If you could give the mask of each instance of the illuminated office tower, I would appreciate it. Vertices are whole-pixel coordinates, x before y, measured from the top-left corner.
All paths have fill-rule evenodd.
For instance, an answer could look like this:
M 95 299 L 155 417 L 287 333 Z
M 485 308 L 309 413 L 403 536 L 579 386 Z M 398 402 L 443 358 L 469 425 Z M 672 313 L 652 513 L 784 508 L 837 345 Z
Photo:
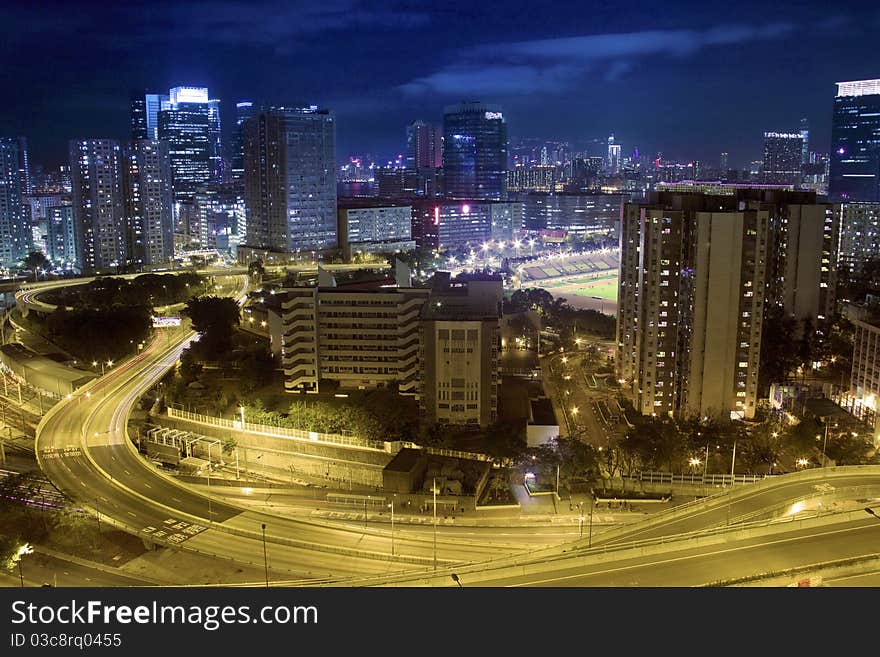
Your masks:
M 880 201 L 880 79 L 836 83 L 838 90 L 834 105 L 831 140 L 832 144 L 830 168 L 829 195 L 831 201 L 856 201 L 875 202 Z
M 168 102 L 170 96 L 140 91 L 131 93 L 130 106 L 131 115 L 130 122 L 130 136 L 132 140 L 143 139 L 158 139 L 158 114 L 161 109 L 162 102 Z
M 230 157 L 231 161 L 232 177 L 237 180 L 243 179 L 244 175 L 243 142 L 243 128 L 244 122 L 250 118 L 257 112 L 257 108 L 253 102 L 249 101 L 241 101 L 236 103 L 236 123 L 230 139 Z
M 244 160 L 247 245 L 282 253 L 293 253 L 334 249 L 337 244 L 336 222 L 335 137 L 335 119 L 331 111 L 312 106 L 307 108 L 275 107 L 259 113 L 244 123 Z
M 220 128 L 213 123 L 207 88 L 185 87 L 177 87 L 170 90 L 168 100 L 162 102 L 162 107 L 158 114 L 158 138 L 169 143 L 169 155 L 172 173 L 172 188 L 175 202 L 184 202 L 192 198 L 198 187 L 212 180 L 214 163 L 214 132 Z
M 502 112 L 496 107 L 474 102 L 445 107 L 443 132 L 444 138 L 443 165 L 447 198 L 458 199 L 506 200 L 507 192 L 507 157 L 508 149 L 507 126 Z
M 809 163 L 809 124 L 807 118 L 801 118 L 801 126 L 800 133 L 802 140 L 801 163 L 802 166 Z
M 128 261 L 137 265 L 157 265 L 169 261 L 173 253 L 173 226 L 170 161 L 167 143 L 161 140 L 134 140 L 126 146 L 124 168 L 125 192 L 126 230 Z
M 797 186 L 801 184 L 803 136 L 799 133 L 764 132 L 764 153 L 762 170 L 763 182 L 767 184 L 789 184 Z
M 608 139 L 607 167 L 608 173 L 615 174 L 619 173 L 621 162 L 621 144 L 614 144 L 614 135 L 611 135 Z
M 123 197 L 122 162 L 122 151 L 119 142 L 109 139 L 71 140 L 69 150 L 72 178 L 77 263 L 83 272 L 107 271 L 124 264 L 127 260 L 125 215 Z
M 210 176 L 211 182 L 222 182 L 223 168 L 220 109 L 220 100 L 213 99 L 208 101 L 209 156 L 210 162 Z
M 22 149 L 23 140 L 19 138 L 0 138 L 0 267 L 10 267 L 17 266 L 30 250 L 32 242 L 30 223 L 23 203 L 26 181 L 22 175 L 24 156 Z

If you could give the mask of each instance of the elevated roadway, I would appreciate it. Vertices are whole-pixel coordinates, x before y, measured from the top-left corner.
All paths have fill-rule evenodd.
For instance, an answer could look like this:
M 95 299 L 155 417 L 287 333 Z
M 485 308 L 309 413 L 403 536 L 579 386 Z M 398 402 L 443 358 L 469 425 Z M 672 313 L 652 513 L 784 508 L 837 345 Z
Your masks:
M 37 428 L 36 451 L 39 464 L 54 485 L 81 506 L 95 512 L 101 520 L 161 545 L 174 546 L 254 564 L 263 562 L 264 530 L 267 560 L 274 571 L 287 571 L 298 577 L 332 577 L 427 568 L 476 559 L 486 559 L 502 550 L 497 544 L 429 536 L 396 535 L 392 543 L 391 531 L 335 527 L 328 523 L 298 520 L 239 506 L 188 487 L 153 467 L 137 453 L 126 433 L 127 418 L 135 401 L 175 364 L 182 350 L 197 336 L 182 326 L 154 340 L 139 354 L 53 407 Z

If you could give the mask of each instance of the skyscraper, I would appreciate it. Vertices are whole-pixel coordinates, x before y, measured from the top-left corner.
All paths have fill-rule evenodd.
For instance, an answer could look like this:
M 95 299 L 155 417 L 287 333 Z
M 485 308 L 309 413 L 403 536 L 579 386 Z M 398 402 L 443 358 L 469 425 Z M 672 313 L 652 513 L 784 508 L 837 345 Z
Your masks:
M 620 169 L 621 159 L 621 144 L 614 144 L 614 135 L 612 134 L 608 139 L 607 168 L 608 172 L 612 174 L 618 173 Z
M 139 91 L 131 93 L 130 103 L 131 119 L 130 118 L 131 139 L 158 139 L 158 113 L 161 109 L 162 102 L 169 102 L 169 96 Z
M 505 119 L 499 108 L 474 102 L 445 107 L 443 134 L 444 134 L 443 165 L 447 197 L 455 199 L 471 199 L 504 200 L 506 196 L 508 139 Z
M 801 166 L 803 139 L 800 133 L 764 132 L 764 151 L 762 172 L 764 184 L 782 184 L 801 185 Z
M 739 209 L 736 198 L 654 191 L 645 204 L 624 204 L 620 234 L 621 257 L 619 286 L 617 375 L 624 392 L 643 415 L 754 417 L 756 406 L 769 214 L 767 210 Z
M 22 138 L 0 138 L 0 267 L 13 267 L 19 265 L 30 249 L 32 238 L 30 227 L 23 201 L 24 190 L 21 169 L 23 160 Z
M 161 109 L 158 113 L 158 138 L 168 142 L 172 174 L 174 200 L 179 203 L 191 199 L 198 187 L 215 179 L 219 160 L 219 122 L 218 101 L 209 101 L 208 88 L 192 87 L 177 87 L 170 90 L 168 100 L 163 100 Z
M 720 159 L 720 170 L 723 177 L 727 173 L 729 165 L 728 160 L 728 152 L 722 152 Z
M 440 130 L 436 126 L 417 119 L 406 127 L 406 142 L 407 148 L 406 163 L 407 169 L 436 168 L 442 167 Z
M 252 101 L 240 101 L 236 103 L 236 123 L 230 138 L 230 157 L 231 161 L 232 177 L 237 180 L 243 179 L 244 175 L 243 142 L 243 128 L 244 122 L 256 113 L 257 108 Z
M 247 240 L 248 246 L 286 253 L 331 249 L 336 247 L 335 119 L 331 111 L 312 106 L 306 108 L 274 107 L 260 113 L 244 123 L 244 157 Z
M 168 261 L 173 254 L 173 225 L 170 162 L 168 144 L 164 141 L 143 139 L 125 145 L 124 181 L 127 252 L 128 261 L 137 265 L 157 265 Z
M 829 196 L 832 201 L 860 201 L 875 202 L 880 201 L 880 79 L 836 83 L 839 90 L 834 102 L 830 171 Z
M 223 165 L 221 135 L 220 101 L 216 99 L 208 100 L 209 155 L 210 163 L 210 173 L 211 181 L 218 183 L 222 181 Z
M 808 164 L 809 160 L 809 126 L 807 118 L 801 118 L 801 126 L 800 133 L 802 140 L 801 166 Z
M 123 201 L 122 152 L 119 142 L 108 139 L 70 141 L 69 150 L 72 178 L 77 264 L 84 273 L 111 269 L 125 263 L 127 259 L 125 214 Z

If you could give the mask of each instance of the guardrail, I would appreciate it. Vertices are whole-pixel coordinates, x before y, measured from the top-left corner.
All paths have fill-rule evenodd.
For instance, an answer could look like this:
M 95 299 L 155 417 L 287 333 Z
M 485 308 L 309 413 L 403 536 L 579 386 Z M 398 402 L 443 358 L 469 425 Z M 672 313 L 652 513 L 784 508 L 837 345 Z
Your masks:
M 245 422 L 194 413 L 177 409 L 169 406 L 167 410 L 170 418 L 192 421 L 211 426 L 272 436 L 288 438 L 296 440 L 370 449 L 385 452 L 390 451 L 390 443 L 337 434 L 331 434 Z
M 740 475 L 718 474 L 705 474 L 650 472 L 641 472 L 635 475 L 626 475 L 621 478 L 646 483 L 688 483 L 700 485 L 728 485 L 740 483 L 755 483 L 764 479 L 779 475 L 756 475 L 744 474 Z

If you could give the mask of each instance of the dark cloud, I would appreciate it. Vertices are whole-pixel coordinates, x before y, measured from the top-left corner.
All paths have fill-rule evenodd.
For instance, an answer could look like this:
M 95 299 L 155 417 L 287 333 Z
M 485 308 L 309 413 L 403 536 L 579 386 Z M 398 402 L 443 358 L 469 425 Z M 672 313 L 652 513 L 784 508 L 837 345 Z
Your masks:
M 606 79 L 617 79 L 633 68 L 634 59 L 662 56 L 683 57 L 694 55 L 703 49 L 773 39 L 784 39 L 794 34 L 797 28 L 791 23 L 778 22 L 761 25 L 725 24 L 702 30 L 657 30 L 627 33 L 605 34 L 483 45 L 464 51 L 459 60 L 429 75 L 417 78 L 400 87 L 407 94 L 487 93 L 492 94 L 524 94 L 562 90 L 576 85 L 584 72 L 596 69 L 603 71 Z

